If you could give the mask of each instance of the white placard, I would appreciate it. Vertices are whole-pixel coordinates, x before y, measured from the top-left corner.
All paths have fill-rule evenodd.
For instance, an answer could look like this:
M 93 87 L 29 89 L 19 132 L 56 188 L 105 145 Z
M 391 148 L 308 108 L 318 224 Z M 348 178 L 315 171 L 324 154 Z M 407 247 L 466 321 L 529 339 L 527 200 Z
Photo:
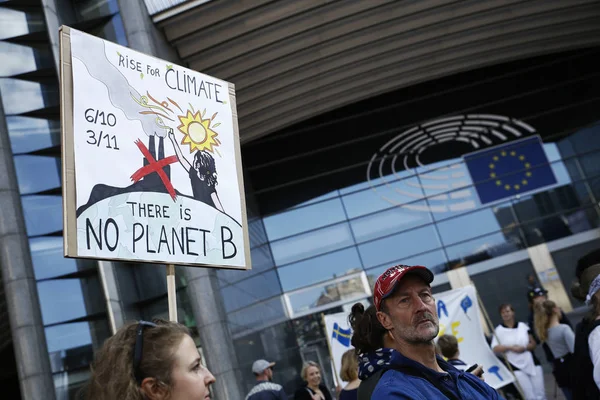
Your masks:
M 242 268 L 250 268 L 247 240 L 246 219 L 233 84 L 229 83 L 135 51 L 69 28 L 72 78 L 72 127 L 63 125 L 63 140 L 72 140 L 74 182 L 68 182 L 67 189 L 75 190 L 74 210 L 66 210 L 66 218 L 76 218 L 76 229 L 68 229 L 67 234 L 76 236 L 76 248 L 65 246 L 67 256 Z
M 470 366 L 476 363 L 483 366 L 485 372 L 484 377 L 487 384 L 496 389 L 513 382 L 515 378 L 493 353 L 485 338 L 481 323 L 476 291 L 473 286 L 465 286 L 465 287 L 435 294 L 436 303 L 440 326 L 440 335 L 447 334 L 455 336 L 459 343 L 460 359 Z

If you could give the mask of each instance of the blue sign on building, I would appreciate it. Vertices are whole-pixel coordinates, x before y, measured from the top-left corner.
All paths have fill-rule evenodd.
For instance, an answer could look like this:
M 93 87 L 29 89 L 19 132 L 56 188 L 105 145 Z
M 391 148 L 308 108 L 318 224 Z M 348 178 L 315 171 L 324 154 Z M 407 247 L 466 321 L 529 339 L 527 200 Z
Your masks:
M 481 203 L 485 204 L 547 186 L 555 184 L 557 181 L 543 147 L 540 136 L 534 136 L 465 155 L 463 158 L 468 169 Z

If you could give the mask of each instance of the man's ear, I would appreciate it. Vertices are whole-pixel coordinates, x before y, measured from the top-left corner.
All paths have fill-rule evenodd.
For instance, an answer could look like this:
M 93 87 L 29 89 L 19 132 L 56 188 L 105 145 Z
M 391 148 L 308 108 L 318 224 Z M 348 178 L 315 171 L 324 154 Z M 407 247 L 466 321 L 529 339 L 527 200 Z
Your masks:
M 156 378 L 146 377 L 142 382 L 140 386 L 142 391 L 149 400 L 158 400 L 167 399 L 168 391 L 166 386 L 160 382 Z
M 376 315 L 380 323 L 385 329 L 389 331 L 393 326 L 391 319 L 388 314 L 384 313 L 385 312 L 377 311 Z

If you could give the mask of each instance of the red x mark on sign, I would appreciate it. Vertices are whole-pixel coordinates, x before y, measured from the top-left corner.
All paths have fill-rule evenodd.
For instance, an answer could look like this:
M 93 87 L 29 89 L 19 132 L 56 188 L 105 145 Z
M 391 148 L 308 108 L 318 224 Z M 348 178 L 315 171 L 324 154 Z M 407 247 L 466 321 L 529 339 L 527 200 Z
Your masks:
M 149 163 L 149 164 L 137 170 L 131 177 L 132 181 L 137 182 L 145 176 L 155 172 L 159 175 L 165 187 L 174 201 L 176 198 L 175 191 L 169 179 L 162 168 L 170 164 L 177 162 L 178 160 L 177 156 L 173 155 L 162 159 L 157 162 L 141 140 L 136 140 L 135 143 Z

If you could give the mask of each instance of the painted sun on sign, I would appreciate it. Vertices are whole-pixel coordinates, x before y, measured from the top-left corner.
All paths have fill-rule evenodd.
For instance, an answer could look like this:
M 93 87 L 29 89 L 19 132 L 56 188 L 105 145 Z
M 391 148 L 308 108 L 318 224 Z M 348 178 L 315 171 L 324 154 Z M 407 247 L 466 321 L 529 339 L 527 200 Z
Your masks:
M 213 114 L 211 118 L 204 118 L 206 112 L 206 108 L 201 115 L 200 111 L 194 113 L 188 109 L 185 116 L 182 115 L 178 116 L 181 125 L 177 126 L 178 130 L 184 134 L 181 144 L 188 144 L 190 148 L 190 154 L 197 150 L 201 151 L 205 150 L 212 153 L 217 150 L 216 147 L 220 145 L 220 141 L 217 139 L 218 133 L 212 129 L 220 125 L 220 123 L 211 124 L 218 113 Z

